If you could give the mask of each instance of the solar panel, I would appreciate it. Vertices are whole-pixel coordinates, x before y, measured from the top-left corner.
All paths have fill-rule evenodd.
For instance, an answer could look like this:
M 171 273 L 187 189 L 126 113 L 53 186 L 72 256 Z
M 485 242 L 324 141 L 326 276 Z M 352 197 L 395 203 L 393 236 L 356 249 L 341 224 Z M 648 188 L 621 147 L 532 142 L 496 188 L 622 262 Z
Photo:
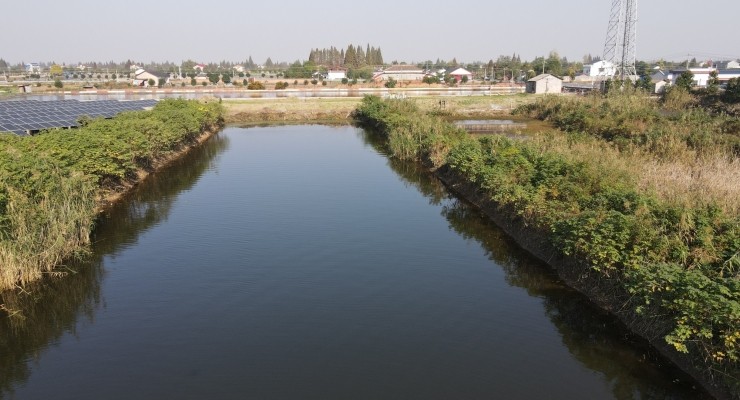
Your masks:
M 107 100 L 86 101 L 70 100 L 52 100 L 48 101 L 30 100 L 0 101 L 0 131 L 12 132 L 25 137 L 27 131 L 36 131 L 44 129 L 68 127 L 76 127 L 78 118 L 83 116 L 111 118 L 124 111 L 139 110 L 147 109 L 156 105 L 157 100 L 133 100 L 129 101 Z

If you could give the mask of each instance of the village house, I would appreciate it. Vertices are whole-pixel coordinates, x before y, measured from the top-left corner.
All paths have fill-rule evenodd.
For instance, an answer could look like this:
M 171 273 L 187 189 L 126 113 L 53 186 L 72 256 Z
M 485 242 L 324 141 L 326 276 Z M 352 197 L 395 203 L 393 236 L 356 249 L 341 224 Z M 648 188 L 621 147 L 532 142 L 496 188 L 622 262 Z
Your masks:
M 343 79 L 347 78 L 346 71 L 346 69 L 342 68 L 332 68 L 327 71 L 326 78 L 326 80 L 331 81 L 340 81 Z
M 150 85 L 149 79 L 153 80 L 154 84 L 152 86 L 158 87 L 161 78 L 157 76 L 148 72 L 143 69 L 137 69 L 134 74 L 134 76 L 132 79 L 132 85 L 140 87 L 149 87 Z
M 526 93 L 543 94 L 553 94 L 562 92 L 562 80 L 550 74 L 540 74 L 527 81 L 526 86 Z
M 25 64 L 26 73 L 37 74 L 41 72 L 41 67 L 39 63 L 29 63 Z
M 472 81 L 473 75 L 472 73 L 463 68 L 458 68 L 448 74 L 457 82 L 461 82 L 463 79 L 463 77 L 467 77 L 467 81 Z
M 426 75 L 423 69 L 413 65 L 392 65 L 384 70 L 376 73 L 371 79 L 376 82 L 386 81 L 392 78 L 393 80 L 400 81 L 421 81 Z
M 591 78 L 604 77 L 610 77 L 615 75 L 616 70 L 615 65 L 608 61 L 598 61 L 592 64 L 588 64 L 583 66 L 583 75 Z

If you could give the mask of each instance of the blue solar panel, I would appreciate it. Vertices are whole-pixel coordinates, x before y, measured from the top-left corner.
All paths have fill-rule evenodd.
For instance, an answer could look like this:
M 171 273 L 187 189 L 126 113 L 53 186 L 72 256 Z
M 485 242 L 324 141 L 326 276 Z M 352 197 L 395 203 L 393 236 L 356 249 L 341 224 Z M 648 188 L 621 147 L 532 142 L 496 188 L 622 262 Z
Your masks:
M 157 100 L 145 100 L 123 101 L 112 100 L 90 101 L 66 100 L 40 101 L 36 100 L 23 100 L 19 101 L 0 101 L 0 131 L 11 132 L 25 136 L 27 131 L 36 131 L 53 128 L 76 127 L 78 118 L 84 115 L 96 118 L 96 117 L 111 118 L 124 111 L 141 110 L 152 107 L 157 104 Z

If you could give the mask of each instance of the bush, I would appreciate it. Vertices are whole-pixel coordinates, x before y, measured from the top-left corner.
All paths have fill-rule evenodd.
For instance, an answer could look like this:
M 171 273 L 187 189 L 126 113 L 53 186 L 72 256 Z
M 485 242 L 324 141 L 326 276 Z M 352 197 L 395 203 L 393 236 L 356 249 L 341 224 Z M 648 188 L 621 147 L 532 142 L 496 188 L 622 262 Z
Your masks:
M 397 84 L 397 82 L 394 78 L 390 77 L 385 83 L 384 86 L 387 88 L 395 88 Z
M 740 102 L 740 78 L 733 78 L 728 81 L 727 86 L 725 92 L 722 99 L 728 102 L 735 103 Z
M 248 90 L 264 90 L 265 88 L 264 84 L 258 81 L 253 81 L 248 84 L 247 87 Z
M 59 79 L 58 78 L 54 80 L 54 87 L 60 89 L 64 87 L 63 82 Z
M 289 83 L 288 82 L 284 82 L 280 81 L 275 84 L 275 89 L 278 90 L 286 89 L 289 85 Z

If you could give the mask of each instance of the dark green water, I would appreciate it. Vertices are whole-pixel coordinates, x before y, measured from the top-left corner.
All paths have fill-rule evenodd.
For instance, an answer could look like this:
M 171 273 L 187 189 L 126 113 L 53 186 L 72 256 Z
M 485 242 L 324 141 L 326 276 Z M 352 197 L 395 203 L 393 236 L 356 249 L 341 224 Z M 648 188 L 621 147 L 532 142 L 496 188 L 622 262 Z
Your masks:
M 584 298 L 563 286 L 546 266 L 519 250 L 502 232 L 412 164 L 387 159 L 373 138 L 352 127 L 297 126 L 246 129 L 229 128 L 170 168 L 156 175 L 104 217 L 95 236 L 94 255 L 72 275 L 2 298 L 8 308 L 23 309 L 24 319 L 0 318 L 0 396 L 13 399 L 667 399 L 703 398 L 683 376 L 656 358 L 613 319 L 590 306 Z

